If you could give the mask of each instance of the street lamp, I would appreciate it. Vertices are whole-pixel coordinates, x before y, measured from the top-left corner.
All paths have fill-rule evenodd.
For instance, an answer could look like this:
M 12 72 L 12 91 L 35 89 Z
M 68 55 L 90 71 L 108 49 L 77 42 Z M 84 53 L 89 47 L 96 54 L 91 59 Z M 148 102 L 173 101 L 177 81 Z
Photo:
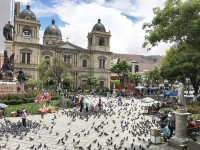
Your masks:
M 189 95 L 189 80 L 191 79 L 187 78 L 186 77 L 187 88 L 188 92 L 187 95 Z
M 63 107 L 64 103 L 64 99 L 63 86 L 63 78 L 61 78 L 61 91 L 60 95 L 61 95 L 59 103 L 60 107 Z
M 138 83 L 139 76 L 136 76 L 135 79 L 135 84 L 137 87 Z

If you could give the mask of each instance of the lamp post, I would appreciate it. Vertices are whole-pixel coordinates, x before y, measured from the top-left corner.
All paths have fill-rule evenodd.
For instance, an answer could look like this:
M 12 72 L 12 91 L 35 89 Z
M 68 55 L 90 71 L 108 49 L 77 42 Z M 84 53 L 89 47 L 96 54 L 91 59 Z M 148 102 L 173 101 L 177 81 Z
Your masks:
M 187 95 L 189 95 L 189 78 L 186 78 L 187 87 L 187 91 L 188 91 Z
M 136 74 L 135 80 L 135 84 L 137 87 L 138 83 L 138 80 L 139 78 Z
M 63 78 L 61 78 L 61 90 L 60 97 L 61 95 L 59 102 L 60 107 L 63 107 L 64 105 L 64 99 L 63 86 Z

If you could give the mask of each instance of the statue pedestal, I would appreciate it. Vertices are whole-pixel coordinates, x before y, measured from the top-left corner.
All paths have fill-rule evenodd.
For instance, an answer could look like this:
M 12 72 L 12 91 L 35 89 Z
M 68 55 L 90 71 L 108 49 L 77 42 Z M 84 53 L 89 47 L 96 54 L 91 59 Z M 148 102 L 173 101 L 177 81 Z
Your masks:
M 179 149 L 186 149 L 187 145 L 187 140 L 188 142 L 187 135 L 187 118 L 190 113 L 187 113 L 184 109 L 180 109 L 175 112 L 176 117 L 176 121 L 175 136 L 169 139 L 168 144 Z
M 17 93 L 17 83 L 15 82 L 1 82 L 0 80 L 0 95 L 3 94 L 8 94 Z
M 7 50 L 9 56 L 12 55 L 13 51 L 12 53 L 13 45 L 13 41 L 6 40 L 4 41 L 5 45 L 5 49 Z

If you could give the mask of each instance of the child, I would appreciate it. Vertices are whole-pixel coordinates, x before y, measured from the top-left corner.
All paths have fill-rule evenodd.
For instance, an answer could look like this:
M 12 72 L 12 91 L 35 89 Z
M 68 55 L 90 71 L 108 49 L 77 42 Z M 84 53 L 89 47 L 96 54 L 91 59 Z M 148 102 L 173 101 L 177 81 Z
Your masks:
M 22 123 L 23 126 L 26 127 L 26 121 L 27 113 L 25 109 L 23 109 L 21 113 Z
M 91 111 L 94 111 L 94 105 L 91 106 Z

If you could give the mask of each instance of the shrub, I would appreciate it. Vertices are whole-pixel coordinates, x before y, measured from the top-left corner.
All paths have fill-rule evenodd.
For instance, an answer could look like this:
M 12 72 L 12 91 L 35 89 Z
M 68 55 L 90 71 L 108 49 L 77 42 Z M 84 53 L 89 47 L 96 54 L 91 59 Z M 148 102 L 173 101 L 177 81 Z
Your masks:
M 51 100 L 58 100 L 60 96 L 56 94 L 52 96 L 51 95 Z

